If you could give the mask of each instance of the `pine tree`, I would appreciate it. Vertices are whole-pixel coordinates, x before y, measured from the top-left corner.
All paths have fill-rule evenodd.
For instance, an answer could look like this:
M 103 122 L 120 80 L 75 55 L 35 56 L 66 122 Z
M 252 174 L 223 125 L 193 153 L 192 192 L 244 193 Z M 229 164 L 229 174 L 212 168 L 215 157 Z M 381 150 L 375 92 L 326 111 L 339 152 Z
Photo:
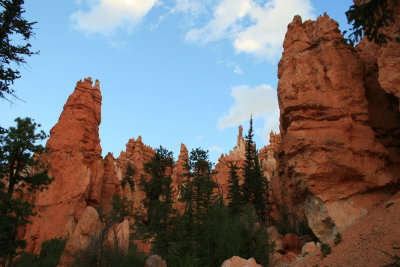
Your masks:
M 133 178 L 133 175 L 136 174 L 136 170 L 134 169 L 130 163 L 128 163 L 126 167 L 126 172 L 125 176 L 121 181 L 121 185 L 123 189 L 128 182 L 130 188 L 132 192 L 135 190 L 135 186 Z
M 6 94 L 13 96 L 15 96 L 15 90 L 11 86 L 15 80 L 21 77 L 20 72 L 15 67 L 25 63 L 26 63 L 24 56 L 30 56 L 38 52 L 31 52 L 31 45 L 29 41 L 33 34 L 33 27 L 37 22 L 29 22 L 22 17 L 25 11 L 23 8 L 24 0 L 2 0 L 0 3 L 2 10 L 0 14 L 0 63 L 1 61 L 0 70 L 0 98 L 7 99 Z
M 45 148 L 39 143 L 48 136 L 41 130 L 38 134 L 36 131 L 39 125 L 29 118 L 22 119 L 16 118 L 17 127 L 11 127 L 7 130 L 3 130 L 0 136 L 0 249 L 3 267 L 8 263 L 8 266 L 13 266 L 13 259 L 18 248 L 25 248 L 26 242 L 17 238 L 18 234 L 18 227 L 25 225 L 29 222 L 28 217 L 35 215 L 32 204 L 17 197 L 15 193 L 21 193 L 25 190 L 29 191 L 42 190 L 46 189 L 53 179 L 48 177 L 46 167 L 38 159 L 38 155 L 44 152 Z
M 255 208 L 258 215 L 259 219 L 262 223 L 267 223 L 267 206 L 269 201 L 267 196 L 269 193 L 268 183 L 265 182 L 266 178 L 263 176 L 260 165 L 256 145 L 253 140 L 253 121 L 251 116 L 250 121 L 250 125 L 248 133 L 245 137 L 246 145 L 246 154 L 244 170 L 244 182 L 242 186 L 243 198 L 244 202 L 252 204 Z
M 163 258 L 167 259 L 169 243 L 171 233 L 171 220 L 175 213 L 173 206 L 173 195 L 172 180 L 170 175 L 166 175 L 167 169 L 172 169 L 174 162 L 172 153 L 161 146 L 156 151 L 155 155 L 149 162 L 144 165 L 144 170 L 152 176 L 148 182 L 143 176 L 140 181 L 141 190 L 146 194 L 143 204 L 147 210 L 146 214 L 147 220 L 146 230 L 145 230 L 150 237 L 155 237 L 153 244 L 153 251 L 160 254 Z
M 228 188 L 228 194 L 227 198 L 229 199 L 229 203 L 228 205 L 230 210 L 234 213 L 235 213 L 239 212 L 242 206 L 242 200 L 241 189 L 239 183 L 239 178 L 237 172 L 239 168 L 231 162 L 230 167 L 230 176 L 228 180 L 229 185 Z
M 348 22 L 352 26 L 347 40 L 353 45 L 359 41 L 365 35 L 369 41 L 372 41 L 379 45 L 386 43 L 393 40 L 393 38 L 382 31 L 382 27 L 394 22 L 394 16 L 393 11 L 389 8 L 387 0 L 372 0 L 365 3 L 355 4 L 350 6 L 349 10 L 345 12 Z M 400 43 L 400 28 L 397 32 L 396 41 Z
M 217 197 L 215 193 L 216 185 L 212 180 L 212 164 L 208 159 L 208 152 L 198 148 L 191 151 L 187 166 L 187 178 L 181 188 L 180 193 L 181 196 L 180 201 L 184 202 L 186 206 L 184 213 L 178 220 L 177 225 L 176 232 L 178 236 L 184 237 L 184 240 L 176 240 L 174 246 L 178 248 L 186 264 L 198 266 L 209 266 L 208 261 L 211 250 L 210 244 L 211 236 L 211 232 L 206 223 L 209 219 L 209 210 L 212 205 L 216 201 Z

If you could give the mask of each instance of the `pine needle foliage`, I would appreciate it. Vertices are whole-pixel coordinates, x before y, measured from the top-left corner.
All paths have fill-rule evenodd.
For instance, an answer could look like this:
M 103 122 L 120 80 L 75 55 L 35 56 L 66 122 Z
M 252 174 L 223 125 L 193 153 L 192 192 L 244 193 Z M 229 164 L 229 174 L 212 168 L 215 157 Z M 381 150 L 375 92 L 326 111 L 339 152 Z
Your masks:
M 53 179 L 48 177 L 47 172 L 47 167 L 38 159 L 38 155 L 45 152 L 45 148 L 40 143 L 48 136 L 42 131 L 37 132 L 40 125 L 36 123 L 30 118 L 16 118 L 17 127 L 11 127 L 7 130 L 2 129 L 0 136 L 0 258 L 2 258 L 2 266 L 13 266 L 13 261 L 19 248 L 23 249 L 26 245 L 25 241 L 17 238 L 18 234 L 18 228 L 30 222 L 28 217 L 36 215 L 33 204 L 18 198 L 17 194 L 21 194 L 25 191 L 30 192 L 47 189 Z
M 255 142 L 253 140 L 254 135 L 253 132 L 253 121 L 251 116 L 250 121 L 250 125 L 248 133 L 245 137 L 246 147 L 245 155 L 244 174 L 244 182 L 242 186 L 242 191 L 243 201 L 246 203 L 252 204 L 255 208 L 261 223 L 265 224 L 270 221 L 270 213 L 272 209 L 272 204 L 270 200 L 269 185 L 267 178 L 262 173 L 257 150 Z
M 17 67 L 22 64 L 26 63 L 25 57 L 30 57 L 30 56 L 38 53 L 31 50 L 31 44 L 29 42 L 33 35 L 33 27 L 37 22 L 28 22 L 23 16 L 25 12 L 24 7 L 23 9 L 24 0 L 2 0 L 0 3 L 0 56 L 0 98 L 7 99 L 8 95 L 15 97 L 15 90 L 11 87 L 14 83 L 15 80 L 21 77 L 20 73 Z
M 394 22 L 394 13 L 388 6 L 388 0 L 371 0 L 371 1 L 350 6 L 349 10 L 345 12 L 348 22 L 351 26 L 349 35 L 347 40 L 353 45 L 359 42 L 365 35 L 369 41 L 372 41 L 379 45 L 387 43 L 389 41 L 393 41 L 393 38 L 382 31 L 382 28 Z M 400 30 L 396 33 L 392 33 L 397 36 L 396 41 L 400 42 Z M 347 32 L 344 32 L 345 35 Z

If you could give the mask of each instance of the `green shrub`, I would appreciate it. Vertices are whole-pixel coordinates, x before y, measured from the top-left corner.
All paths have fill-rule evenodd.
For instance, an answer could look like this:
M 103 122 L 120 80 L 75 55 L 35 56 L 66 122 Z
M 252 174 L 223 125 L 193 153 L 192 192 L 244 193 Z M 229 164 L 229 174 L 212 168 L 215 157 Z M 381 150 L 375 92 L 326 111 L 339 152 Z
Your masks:
M 330 244 L 322 243 L 321 246 L 322 257 L 325 257 L 331 253 L 331 247 L 328 245 Z
M 127 253 L 117 249 L 106 246 L 97 238 L 93 238 L 89 245 L 86 249 L 78 251 L 72 255 L 73 262 L 72 266 L 77 267 L 103 267 L 116 266 L 120 267 L 141 266 L 145 266 L 146 255 L 138 250 L 136 244 L 130 243 Z
M 342 242 L 342 237 L 340 233 L 337 233 L 335 238 L 334 241 L 335 246 L 336 246 L 340 243 Z
M 15 259 L 14 266 L 17 267 L 23 267 L 27 266 L 34 267 L 38 266 L 38 259 L 36 255 L 26 252 L 22 252 L 16 260 Z
M 39 257 L 36 256 L 30 253 L 25 252 L 21 253 L 20 257 L 15 261 L 14 266 L 17 267 L 27 267 L 25 266 L 34 267 L 54 267 L 58 265 L 61 256 L 66 244 L 67 239 L 57 238 L 53 238 L 42 243 L 41 250 Z

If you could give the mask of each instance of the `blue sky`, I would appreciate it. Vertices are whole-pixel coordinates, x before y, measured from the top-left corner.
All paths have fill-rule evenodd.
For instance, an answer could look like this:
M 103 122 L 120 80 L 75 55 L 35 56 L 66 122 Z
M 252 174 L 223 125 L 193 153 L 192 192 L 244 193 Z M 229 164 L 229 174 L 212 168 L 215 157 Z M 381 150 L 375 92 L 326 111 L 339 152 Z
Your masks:
M 20 67 L 22 78 L 16 81 L 14 88 L 22 101 L 16 100 L 14 105 L 0 99 L 0 126 L 7 128 L 13 124 L 13 118 L 31 116 L 48 132 L 58 120 L 65 102 L 75 87 L 77 81 L 89 76 L 100 81 L 103 100 L 100 134 L 103 156 L 112 151 L 117 158 L 129 139 L 141 135 L 144 143 L 155 148 L 161 145 L 172 151 L 177 159 L 181 142 L 185 143 L 189 150 L 198 147 L 210 150 L 210 158 L 214 163 L 222 153 L 227 153 L 236 144 L 237 125 L 243 125 L 247 133 L 250 114 L 255 118 L 255 138 L 258 149 L 267 144 L 270 130 L 279 130 L 279 112 L 276 93 L 277 81 L 277 67 L 282 51 L 282 44 L 287 25 L 295 14 L 300 14 L 304 20 L 326 13 L 338 21 L 342 30 L 347 28 L 344 12 L 352 5 L 352 0 L 328 1 L 324 0 L 118 0 L 38 0 L 25 2 L 26 19 L 37 22 L 32 46 L 41 54 L 27 59 L 28 64 Z

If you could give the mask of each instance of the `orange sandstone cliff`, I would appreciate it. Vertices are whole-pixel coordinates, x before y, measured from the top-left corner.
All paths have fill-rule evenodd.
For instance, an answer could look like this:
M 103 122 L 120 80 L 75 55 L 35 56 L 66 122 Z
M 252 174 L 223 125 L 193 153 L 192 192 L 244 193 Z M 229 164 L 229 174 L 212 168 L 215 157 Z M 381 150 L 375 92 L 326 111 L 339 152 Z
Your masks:
M 52 238 L 71 235 L 83 212 L 88 204 L 99 203 L 100 199 L 100 188 L 93 186 L 103 175 L 103 165 L 98 128 L 101 121 L 101 103 L 102 99 L 98 80 L 93 87 L 91 78 L 89 78 L 78 82 L 75 91 L 71 94 L 57 123 L 50 132 L 50 138 L 47 143 L 48 152 L 49 176 L 56 178 L 47 191 L 37 193 L 35 202 L 36 210 L 38 214 L 27 227 L 25 237 L 27 241 L 27 249 L 38 254 L 42 242 Z
M 381 80 L 384 72 L 394 81 L 400 72 L 398 68 L 391 69 L 394 60 L 386 60 L 384 55 L 396 54 L 399 47 L 398 43 L 377 49 L 383 54 L 366 55 L 364 41 L 356 49 L 347 44 L 341 34 L 337 23 L 325 14 L 314 21 L 303 22 L 298 15 L 289 25 L 284 44 L 284 52 L 279 63 L 278 78 L 278 96 L 280 111 L 280 129 L 282 138 L 278 153 L 278 175 L 273 177 L 272 186 L 274 197 L 280 205 L 287 207 L 294 218 L 306 221 L 316 236 L 325 242 L 344 230 L 369 211 L 377 202 L 388 197 L 398 188 L 400 169 L 399 133 L 400 129 L 399 102 L 395 91 L 399 88 L 396 82 L 387 83 Z M 375 64 L 380 61 L 392 62 L 387 63 Z

